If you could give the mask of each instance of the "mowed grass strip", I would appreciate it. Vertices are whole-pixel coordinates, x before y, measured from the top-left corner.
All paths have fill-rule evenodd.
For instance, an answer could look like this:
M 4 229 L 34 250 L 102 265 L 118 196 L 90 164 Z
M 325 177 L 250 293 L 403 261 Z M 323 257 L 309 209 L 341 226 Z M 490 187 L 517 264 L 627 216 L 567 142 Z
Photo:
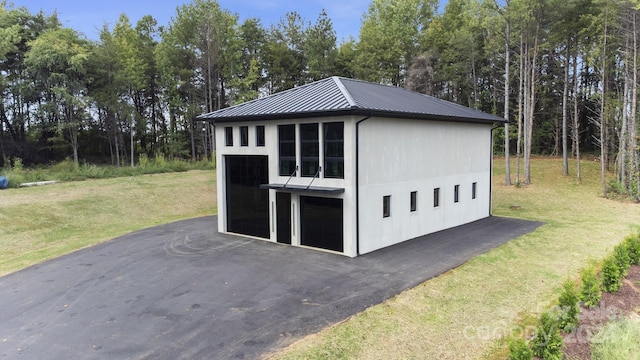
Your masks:
M 272 354 L 270 358 L 283 359 L 505 359 L 503 339 L 524 319 L 545 309 L 557 298 L 557 291 L 566 278 L 577 278 L 580 269 L 594 259 L 601 259 L 629 234 L 636 231 L 640 223 L 640 205 L 602 199 L 599 179 L 599 162 L 583 161 L 583 182 L 579 185 L 573 177 L 562 177 L 562 160 L 554 158 L 537 158 L 532 161 L 532 185 L 519 188 L 504 186 L 504 162 L 496 158 L 493 182 L 493 215 L 542 221 L 546 223 L 536 231 L 501 246 L 471 260 L 462 266 L 407 291 L 382 304 L 374 306 L 344 322 L 301 340 L 278 354 Z M 511 205 L 519 205 L 521 209 L 513 210 Z M 575 170 L 575 163 L 570 162 L 571 170 Z
M 47 186 L 17 189 L 0 190 L 0 276 L 79 249 L 97 244 L 135 230 L 182 219 L 216 214 L 215 171 L 193 171 L 63 183 Z

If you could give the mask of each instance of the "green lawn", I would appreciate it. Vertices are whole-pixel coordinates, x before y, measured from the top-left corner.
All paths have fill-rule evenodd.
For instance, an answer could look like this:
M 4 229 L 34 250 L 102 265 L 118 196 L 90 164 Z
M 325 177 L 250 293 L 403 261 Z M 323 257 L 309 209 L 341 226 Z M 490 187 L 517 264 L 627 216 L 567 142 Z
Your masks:
M 640 221 L 640 205 L 604 199 L 600 196 L 599 175 L 599 162 L 583 161 L 583 183 L 578 185 L 573 177 L 562 177 L 561 159 L 540 159 L 532 161 L 532 185 L 520 188 L 504 186 L 504 162 L 498 159 L 495 163 L 493 211 L 495 215 L 544 221 L 545 225 L 531 233 L 475 258 L 462 266 L 405 292 L 382 304 L 372 307 L 342 323 L 299 341 L 281 353 L 271 356 L 277 359 L 469 359 L 487 358 L 505 359 L 501 340 L 522 319 L 545 309 L 557 297 L 554 293 L 567 277 L 576 278 L 580 269 L 592 259 L 601 259 L 628 234 L 637 231 Z M 522 209 L 512 210 L 511 205 L 520 205 Z
M 63 183 L 39 187 L 0 190 L 0 276 L 60 255 L 102 242 L 132 231 L 181 219 L 215 214 L 216 210 L 215 189 L 215 171 L 194 171 Z

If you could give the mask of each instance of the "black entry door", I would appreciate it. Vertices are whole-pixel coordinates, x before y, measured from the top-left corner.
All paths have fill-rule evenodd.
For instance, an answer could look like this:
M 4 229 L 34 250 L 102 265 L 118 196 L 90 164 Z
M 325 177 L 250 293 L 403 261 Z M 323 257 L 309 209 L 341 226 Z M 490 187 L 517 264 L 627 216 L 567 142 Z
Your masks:
M 277 219 L 277 242 L 287 244 L 291 244 L 291 194 L 287 193 L 277 192 L 276 195 Z
M 268 156 L 233 156 L 227 155 L 225 159 L 226 183 L 227 221 L 227 231 L 242 234 L 264 238 L 269 238 L 269 199 L 268 190 L 259 188 L 260 185 L 268 183 Z

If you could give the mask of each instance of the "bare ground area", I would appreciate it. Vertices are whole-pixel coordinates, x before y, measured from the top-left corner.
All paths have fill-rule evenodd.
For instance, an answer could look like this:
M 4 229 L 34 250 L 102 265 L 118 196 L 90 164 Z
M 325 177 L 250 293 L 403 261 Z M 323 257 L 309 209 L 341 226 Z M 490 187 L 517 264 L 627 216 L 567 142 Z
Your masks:
M 629 270 L 628 275 L 623 281 L 620 291 L 614 294 L 607 293 L 603 293 L 599 306 L 591 309 L 582 307 L 579 319 L 579 324 L 577 330 L 564 336 L 565 348 L 565 358 L 573 360 L 587 360 L 591 359 L 590 339 L 604 325 L 613 319 L 628 316 L 632 313 L 640 314 L 640 266 L 634 265 Z

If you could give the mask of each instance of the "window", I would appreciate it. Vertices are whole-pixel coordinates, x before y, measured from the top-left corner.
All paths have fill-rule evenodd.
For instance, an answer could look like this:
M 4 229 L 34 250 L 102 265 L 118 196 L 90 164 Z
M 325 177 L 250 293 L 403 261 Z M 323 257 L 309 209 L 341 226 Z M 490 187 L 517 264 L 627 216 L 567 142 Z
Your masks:
M 233 146 L 233 128 L 231 127 L 225 127 L 225 145 L 228 146 Z
M 265 146 L 265 127 L 260 125 L 258 126 L 256 126 L 256 146 L 261 147 Z
M 410 195 L 410 210 L 411 212 L 415 212 L 417 209 L 417 191 L 413 191 Z
M 441 188 L 435 188 L 433 193 L 433 197 L 434 207 L 439 207 L 440 189 Z
M 248 126 L 241 126 L 240 129 L 240 146 L 248 146 L 248 137 L 249 139 L 248 130 Z
M 454 203 L 458 203 L 459 201 L 459 185 L 455 185 L 454 188 Z
M 474 182 L 472 184 L 472 199 L 476 199 L 477 191 L 476 192 L 477 188 L 477 184 L 478 183 Z
M 301 124 L 300 126 L 301 168 L 302 177 L 313 177 L 317 174 L 319 167 L 319 138 L 318 123 L 313 123 L 311 124 Z
M 323 173 L 325 178 L 335 178 L 344 179 L 344 123 L 340 122 L 335 122 L 331 123 L 323 123 L 324 141 L 324 169 Z
M 291 176 L 296 170 L 296 156 L 295 125 L 278 125 L 279 141 L 279 176 Z
M 390 217 L 390 204 L 391 196 L 389 195 L 383 197 L 383 218 Z

